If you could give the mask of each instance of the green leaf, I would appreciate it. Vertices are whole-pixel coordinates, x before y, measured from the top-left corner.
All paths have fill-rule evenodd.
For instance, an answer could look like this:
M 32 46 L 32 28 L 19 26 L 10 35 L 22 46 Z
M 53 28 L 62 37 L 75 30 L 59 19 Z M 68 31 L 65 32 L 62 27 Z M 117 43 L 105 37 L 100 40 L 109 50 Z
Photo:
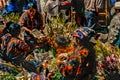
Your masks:
M 56 52 L 54 48 L 51 48 L 50 50 L 55 58 L 56 55 Z

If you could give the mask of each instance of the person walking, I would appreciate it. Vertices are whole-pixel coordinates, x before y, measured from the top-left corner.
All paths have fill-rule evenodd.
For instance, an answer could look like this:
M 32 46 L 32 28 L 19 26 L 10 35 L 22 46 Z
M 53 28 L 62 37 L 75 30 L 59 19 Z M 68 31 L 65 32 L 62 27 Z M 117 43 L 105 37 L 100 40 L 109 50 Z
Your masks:
M 95 27 L 95 25 L 96 23 L 99 10 L 101 7 L 103 0 L 84 0 L 85 11 L 86 25 L 88 27 L 92 27 L 90 28 Z

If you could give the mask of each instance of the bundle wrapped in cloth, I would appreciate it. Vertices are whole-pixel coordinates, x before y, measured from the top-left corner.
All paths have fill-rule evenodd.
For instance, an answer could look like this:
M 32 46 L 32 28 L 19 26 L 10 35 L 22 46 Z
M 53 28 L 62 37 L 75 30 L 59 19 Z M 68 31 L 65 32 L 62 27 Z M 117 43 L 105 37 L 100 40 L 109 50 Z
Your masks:
M 78 37 L 76 38 L 82 39 L 86 37 L 91 38 L 95 33 L 96 32 L 92 29 L 87 27 L 81 27 L 83 28 L 79 28 L 75 30 L 72 34 L 73 37 Z

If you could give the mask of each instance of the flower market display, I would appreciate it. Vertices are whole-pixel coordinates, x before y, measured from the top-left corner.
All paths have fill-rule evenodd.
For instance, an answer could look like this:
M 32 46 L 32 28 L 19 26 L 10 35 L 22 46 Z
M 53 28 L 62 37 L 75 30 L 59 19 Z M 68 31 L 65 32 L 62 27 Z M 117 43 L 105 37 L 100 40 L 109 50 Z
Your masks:
M 33 29 L 32 33 L 37 40 L 37 46 L 31 50 L 25 59 L 23 60 L 24 64 L 16 65 L 18 64 L 13 64 L 9 61 L 7 61 L 0 59 L 0 80 L 120 80 L 120 49 L 117 47 L 115 47 L 106 42 L 107 43 L 102 43 L 99 39 L 94 41 L 96 42 L 94 43 L 90 42 L 91 35 L 90 37 L 89 34 L 91 34 L 95 33 L 94 31 L 90 30 L 90 32 L 86 33 L 82 33 L 82 29 L 83 31 L 85 29 L 78 28 L 74 21 L 72 21 L 68 23 L 64 23 L 64 20 L 59 17 L 55 18 L 57 19 L 53 19 L 52 18 L 51 23 L 47 23 L 45 26 L 44 34 L 42 34 L 38 31 Z M 11 15 L 15 17 L 6 16 L 5 18 L 7 21 L 12 20 L 17 22 L 19 18 L 18 15 L 14 16 L 14 14 Z M 19 37 L 23 40 L 22 31 Z M 86 27 L 85 30 L 87 29 Z

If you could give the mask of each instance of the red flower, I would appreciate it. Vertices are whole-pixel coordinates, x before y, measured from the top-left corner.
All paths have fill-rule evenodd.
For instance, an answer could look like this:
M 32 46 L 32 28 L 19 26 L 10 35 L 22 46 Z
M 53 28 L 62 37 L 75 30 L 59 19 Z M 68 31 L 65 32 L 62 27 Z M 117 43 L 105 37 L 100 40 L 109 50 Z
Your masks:
M 80 74 L 81 72 L 81 68 L 79 66 L 77 69 L 76 75 Z

